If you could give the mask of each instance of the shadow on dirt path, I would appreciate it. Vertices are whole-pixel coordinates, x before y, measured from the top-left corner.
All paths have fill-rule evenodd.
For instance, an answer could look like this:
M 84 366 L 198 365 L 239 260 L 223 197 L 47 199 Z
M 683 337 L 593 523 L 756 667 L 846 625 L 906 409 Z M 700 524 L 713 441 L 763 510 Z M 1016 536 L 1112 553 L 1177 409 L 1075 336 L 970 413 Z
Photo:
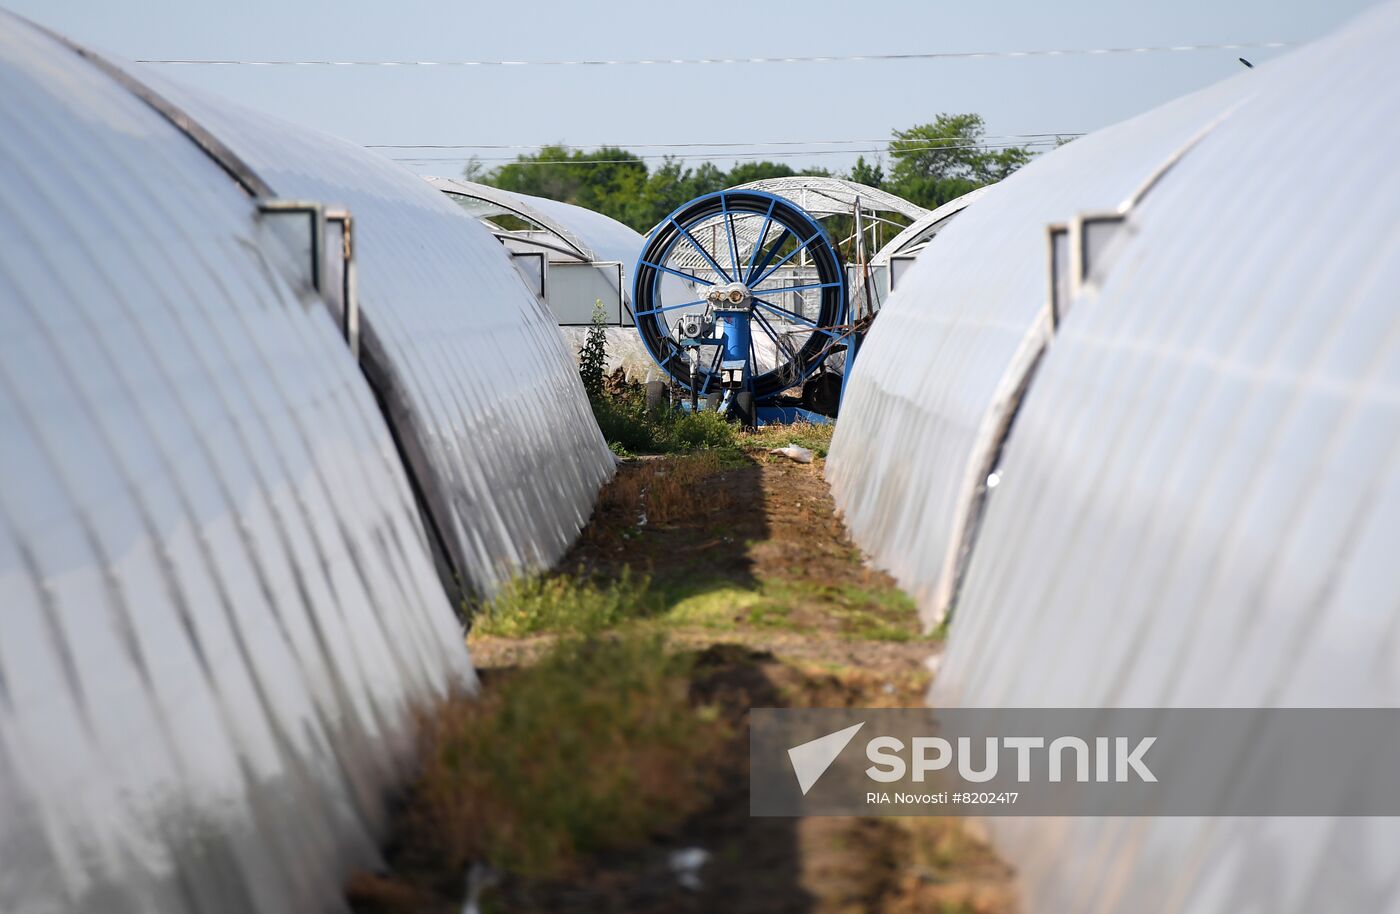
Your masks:
M 591 855 L 563 879 L 526 879 L 505 874 L 483 899 L 481 912 L 740 914 L 845 914 L 849 912 L 1003 914 L 1017 910 L 1011 871 L 995 857 L 974 825 L 955 819 L 838 818 L 768 819 L 749 817 L 747 715 L 752 707 L 891 707 L 920 705 L 929 680 L 928 661 L 941 644 L 921 632 L 913 605 L 885 575 L 866 566 L 845 533 L 822 477 L 822 460 L 806 466 L 753 449 L 629 460 L 604 493 L 587 530 L 559 568 L 580 580 L 615 581 L 626 571 L 649 580 L 648 601 L 635 625 L 662 630 L 672 651 L 687 660 L 689 703 L 699 711 L 718 715 L 728 735 L 697 813 L 652 835 L 644 846 Z M 521 638 L 471 636 L 470 647 L 488 692 L 529 671 L 561 636 L 548 632 Z M 404 910 L 368 900 L 351 896 L 357 910 Z M 439 896 L 440 910 L 462 910 Z

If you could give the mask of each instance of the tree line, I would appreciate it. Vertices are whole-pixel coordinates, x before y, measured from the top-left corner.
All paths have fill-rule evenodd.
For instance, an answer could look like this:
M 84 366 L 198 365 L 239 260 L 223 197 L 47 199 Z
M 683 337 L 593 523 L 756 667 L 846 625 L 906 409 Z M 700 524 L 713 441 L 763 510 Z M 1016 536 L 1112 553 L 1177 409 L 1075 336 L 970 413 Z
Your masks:
M 825 169 L 796 170 L 781 162 L 763 161 L 739 163 L 727 171 L 707 162 L 691 168 L 671 156 L 650 168 L 640 155 L 614 146 L 585 151 L 553 144 L 489 171 L 472 160 L 463 173 L 467 178 L 508 190 L 576 204 L 608 215 L 644 233 L 686 201 L 709 192 L 765 178 L 801 175 L 832 175 Z M 867 161 L 862 155 L 843 177 L 891 192 L 930 209 L 981 186 L 1001 180 L 1033 158 L 1031 149 L 1025 146 L 989 147 L 985 142 L 985 124 L 980 114 L 940 114 L 931 122 L 892 132 L 887 172 L 883 160 Z

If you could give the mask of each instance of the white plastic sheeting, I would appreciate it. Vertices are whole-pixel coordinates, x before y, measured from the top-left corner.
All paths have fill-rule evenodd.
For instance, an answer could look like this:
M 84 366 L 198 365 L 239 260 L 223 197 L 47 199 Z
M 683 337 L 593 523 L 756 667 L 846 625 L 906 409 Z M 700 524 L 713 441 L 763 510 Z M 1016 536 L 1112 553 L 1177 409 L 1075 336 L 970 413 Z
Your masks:
M 561 327 L 587 327 L 592 321 L 597 303 L 602 305 L 608 325 L 618 328 L 632 326 L 630 276 L 645 240 L 641 235 L 621 222 L 583 207 L 457 179 L 429 177 L 425 180 L 489 228 L 511 253 L 516 266 L 537 295 L 541 296 Z M 530 227 L 523 229 L 501 225 L 502 214 L 527 222 Z
M 871 259 L 871 268 L 887 267 L 890 259 L 895 256 L 916 254 L 926 244 L 944 230 L 963 210 L 986 192 L 988 188 L 977 188 L 924 214 L 885 243 Z
M 576 205 L 506 190 L 459 179 L 428 177 L 427 182 L 449 196 L 466 197 L 482 205 L 481 213 L 509 213 L 533 223 L 550 233 L 561 243 L 584 261 L 619 261 L 630 271 L 640 253 L 644 238 L 632 228 L 608 216 Z
M 296 912 L 340 909 L 347 870 L 373 864 L 383 789 L 406 772 L 412 708 L 472 681 L 471 665 L 433 566 L 409 486 L 372 397 L 324 305 L 278 272 L 253 201 L 184 134 L 74 51 L 0 11 L 0 479 L 0 909 L 9 912 Z
M 1400 530 L 1400 179 L 1393 151 L 1400 140 L 1400 5 L 1389 3 L 1315 46 L 1054 152 L 989 192 L 929 247 L 880 319 L 859 359 L 832 452 L 831 474 L 859 540 L 919 589 L 923 607 L 934 611 L 977 475 L 986 473 L 1012 391 L 1026 380 L 1032 352 L 1044 350 L 1007 438 L 970 558 L 930 702 L 941 707 L 1395 707 L 1400 701 L 1400 598 L 1394 558 Z M 989 819 L 996 847 L 1017 870 L 1029 912 L 1400 911 L 1400 824 L 1394 819 L 1164 819 Z M 1123 204 L 1136 180 L 1159 178 L 1126 214 L 1050 339 L 1046 225 Z M 1319 772 L 1319 789 L 1355 789 L 1359 784 Z M 1175 145 L 1191 147 L 1166 172 L 1157 167 Z M 919 323 L 916 303 L 937 316 Z
M 788 199 L 818 219 L 833 215 L 847 215 L 853 212 L 857 201 L 866 212 L 878 215 L 895 214 L 910 220 L 917 220 L 927 213 L 926 209 L 892 193 L 845 179 L 823 176 L 798 176 L 762 179 L 736 186 L 734 190 L 755 190 L 769 193 Z
M 592 261 L 618 261 L 624 265 L 627 281 L 623 290 L 630 301 L 630 275 L 644 243 L 644 237 L 634 229 L 610 217 L 583 207 L 546 198 L 517 195 L 524 198 L 534 209 L 550 218 L 553 224 L 566 227 L 573 236 L 582 240 Z
M 548 567 L 560 558 L 589 518 L 599 487 L 611 474 L 615 463 L 594 420 L 572 358 L 551 316 L 524 284 L 501 244 L 478 222 L 419 177 L 357 146 L 161 81 L 154 84 L 239 155 L 278 195 L 346 205 L 353 215 L 365 350 L 376 363 L 391 419 L 445 543 L 470 591 L 489 593 L 516 572 Z
M 933 699 L 940 705 L 1118 707 L 1394 707 L 1400 704 L 1400 335 L 1400 170 L 1394 152 L 1400 140 L 1400 5 L 1391 3 L 1366 15 L 1337 35 L 1248 75 L 1257 91 L 1180 161 L 1133 211 L 1052 342 L 1018 417 L 969 568 Z M 1023 879 L 1028 910 L 1233 912 L 1400 911 L 1400 821 L 1393 819 L 996 820 L 993 833 Z M 1357 773 L 1319 773 L 1317 789 L 1367 789 Z
M 1113 209 L 1129 197 L 1161 166 L 1259 85 L 1249 72 L 1231 80 L 1114 127 L 1086 136 L 1039 158 L 984 193 L 931 243 L 893 290 L 864 344 L 845 395 L 825 474 L 855 540 L 915 598 L 928 626 L 941 621 L 953 597 L 966 542 L 975 522 L 977 500 L 1020 391 L 1049 334 L 1047 226 L 1087 210 Z

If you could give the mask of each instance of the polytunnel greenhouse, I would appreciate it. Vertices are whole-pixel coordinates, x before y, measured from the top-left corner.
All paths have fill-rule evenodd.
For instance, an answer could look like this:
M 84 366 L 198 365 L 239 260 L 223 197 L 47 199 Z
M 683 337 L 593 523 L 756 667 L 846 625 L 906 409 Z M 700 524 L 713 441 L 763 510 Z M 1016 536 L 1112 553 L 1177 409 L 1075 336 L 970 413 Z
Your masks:
M 422 180 L 359 147 L 163 81 L 158 87 L 261 176 L 280 198 L 334 201 L 352 214 L 364 366 L 417 485 L 432 542 L 448 565 L 448 581 L 461 581 L 460 595 L 489 593 L 518 570 L 546 568 L 561 557 L 587 520 L 600 485 L 612 474 L 613 460 L 593 419 L 568 350 L 498 242 L 479 223 Z
M 556 320 L 570 352 L 577 358 L 585 344 L 595 308 L 601 308 L 606 342 L 606 371 L 621 369 L 632 379 L 647 379 L 656 374 L 655 365 L 635 332 L 631 296 L 631 276 L 644 240 L 635 230 L 607 216 L 579 206 L 458 179 L 429 177 L 428 182 L 480 221 L 507 247 L 513 264 Z
M 634 268 L 645 239 L 625 224 L 582 207 L 458 179 L 430 176 L 427 181 L 479 220 L 505 245 L 527 284 L 550 309 L 572 351 L 580 352 L 596 305 L 602 305 L 606 331 L 609 370 L 620 367 L 635 380 L 667 376 L 637 333 L 631 293 Z M 858 220 L 860 228 L 849 226 L 835 242 L 847 252 L 847 282 L 863 311 L 866 298 L 877 311 L 897 276 L 905 270 L 920 250 L 982 192 L 977 190 L 931 212 L 887 191 L 832 177 L 802 176 L 755 181 L 731 188 L 733 192 L 757 191 L 791 202 L 831 231 L 839 218 Z M 702 279 L 716 278 L 707 259 L 728 257 L 717 222 L 695 238 L 700 248 L 683 247 L 674 252 L 671 267 Z M 783 360 L 783 334 L 805 334 L 794 322 L 768 315 L 779 338 L 760 333 L 753 340 L 757 359 L 767 370 Z M 758 243 L 763 220 L 736 217 L 737 248 L 746 257 Z M 695 298 L 698 293 L 672 274 L 661 277 L 669 303 Z M 786 266 L 781 276 L 794 281 L 814 276 L 806 261 Z M 816 303 L 797 293 L 780 304 L 805 315 Z
M 603 304 L 607 324 L 619 327 L 630 326 L 630 274 L 643 241 L 642 236 L 629 227 L 602 214 L 578 206 L 457 179 L 430 177 L 427 182 L 485 224 L 507 248 L 518 270 L 526 277 L 527 285 L 548 305 L 560 326 L 587 326 L 590 322 L 595 301 Z
M 915 596 L 930 626 L 942 620 L 954 596 L 985 489 L 1010 422 L 1052 330 L 1048 247 L 1052 228 L 1082 212 L 1114 211 L 1198 138 L 1198 133 L 1259 85 L 1246 74 L 1128 122 L 1091 134 L 1039 159 L 985 193 L 961 213 L 903 276 L 863 345 L 859 370 L 848 387 L 827 473 L 852 535 Z
M 1400 819 L 1389 815 L 1400 691 L 1400 306 L 1400 0 L 1386 0 L 1328 38 L 1271 59 L 1283 42 L 805 56 L 711 50 L 444 59 L 112 58 L 0 9 L 0 914 L 484 910 L 811 910 L 1275 914 L 1400 912 Z M 1093 133 L 998 133 L 973 111 L 869 140 L 729 139 L 715 126 L 683 143 L 660 133 L 676 106 L 649 109 L 645 153 L 489 135 L 485 93 L 461 135 L 372 136 L 380 150 L 541 150 L 525 155 L 401 158 L 551 169 L 528 185 L 658 222 L 646 235 L 587 208 L 455 178 L 422 177 L 364 148 L 161 78 L 177 64 L 259 76 L 316 72 L 391 96 L 386 74 L 501 76 L 540 66 L 546 74 L 699 73 L 698 86 L 747 66 L 954 66 L 957 60 L 1156 59 L 1189 51 L 1233 77 Z M 1274 711 L 1331 722 L 1357 711 L 1382 751 L 1339 756 L 1352 740 L 1284 722 Z M 504 126 L 572 130 L 557 80 L 550 98 Z M 418 85 L 424 131 L 448 120 Z M 389 130 L 357 105 L 354 135 Z M 822 174 L 794 175 L 780 155 L 800 156 Z M 824 170 L 859 153 L 847 180 Z
M 917 261 L 918 256 L 934 238 L 953 223 L 959 214 L 986 192 L 986 188 L 980 188 L 969 192 L 923 214 L 883 244 L 870 260 L 871 273 L 875 276 L 884 278 L 882 293 L 888 294 L 906 271 Z
M 551 563 L 576 535 L 612 465 L 558 333 L 489 233 L 421 180 L 351 146 L 182 90 L 0 13 L 0 343 L 0 588 L 6 596 L 0 678 L 0 909 L 8 911 L 306 911 L 341 908 L 345 875 L 377 860 L 386 791 L 408 772 L 414 710 L 475 684 L 455 612 L 462 593 L 487 591 L 511 571 Z
M 1400 283 L 1393 148 L 1400 135 L 1400 99 L 1390 88 L 1399 78 L 1400 5 L 1376 8 L 1336 35 L 1269 65 L 1067 145 L 990 190 L 920 257 L 874 327 L 852 382 L 828 470 L 856 537 L 916 592 L 930 624 L 953 612 L 949 643 L 930 696 L 933 706 L 994 708 L 1393 707 L 1400 698 L 1393 555 L 1400 528 L 1400 317 L 1393 294 Z M 996 845 L 1018 869 L 1030 911 L 1143 911 L 1227 911 L 1398 911 L 1395 818 L 991 819 Z M 1369 771 L 1323 789 L 1384 790 L 1381 772 Z M 1239 766 L 1261 762 L 1270 734 L 1260 733 Z

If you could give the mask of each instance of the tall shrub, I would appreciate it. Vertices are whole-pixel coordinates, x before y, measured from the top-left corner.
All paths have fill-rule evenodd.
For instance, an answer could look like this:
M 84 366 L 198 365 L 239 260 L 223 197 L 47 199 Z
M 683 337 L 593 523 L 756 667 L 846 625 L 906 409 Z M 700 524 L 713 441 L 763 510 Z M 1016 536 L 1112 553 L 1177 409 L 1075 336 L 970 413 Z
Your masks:
M 583 386 L 590 398 L 598 398 L 602 395 L 604 373 L 606 361 L 606 333 L 607 317 L 606 310 L 601 300 L 596 299 L 587 336 L 579 357 L 579 372 Z

